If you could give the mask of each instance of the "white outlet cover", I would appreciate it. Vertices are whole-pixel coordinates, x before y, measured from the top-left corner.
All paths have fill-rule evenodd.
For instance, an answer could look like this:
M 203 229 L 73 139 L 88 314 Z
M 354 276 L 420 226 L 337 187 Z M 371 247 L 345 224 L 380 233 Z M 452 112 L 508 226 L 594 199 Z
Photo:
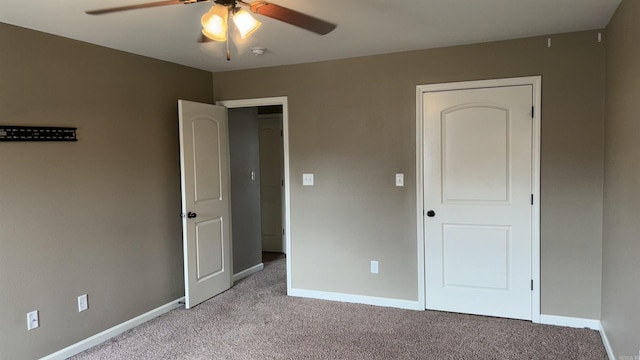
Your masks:
M 303 186 L 313 186 L 314 184 L 314 174 L 303 174 Z
M 396 186 L 400 187 L 404 186 L 404 174 L 400 173 L 399 173 L 397 174 L 396 175 Z

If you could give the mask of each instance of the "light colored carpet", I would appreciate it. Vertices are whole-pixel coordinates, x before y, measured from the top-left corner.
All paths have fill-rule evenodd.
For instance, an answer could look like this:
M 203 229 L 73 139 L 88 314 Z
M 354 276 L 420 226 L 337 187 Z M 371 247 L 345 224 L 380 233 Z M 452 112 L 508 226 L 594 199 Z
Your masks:
M 400 359 L 608 359 L 598 332 L 585 329 L 575 329 L 535 324 L 531 322 L 429 311 L 422 312 L 290 297 L 286 297 L 285 262 L 283 258 L 265 264 L 264 270 L 240 281 L 230 290 L 190 310 L 176 309 L 72 358 L 76 360 L 119 359 Z

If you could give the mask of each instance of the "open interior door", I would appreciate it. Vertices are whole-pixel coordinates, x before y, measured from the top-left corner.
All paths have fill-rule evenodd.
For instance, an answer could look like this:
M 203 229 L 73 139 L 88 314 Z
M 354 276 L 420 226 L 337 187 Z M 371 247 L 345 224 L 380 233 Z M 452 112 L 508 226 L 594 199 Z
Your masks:
M 231 251 L 229 182 L 230 183 L 227 112 L 225 107 L 179 100 L 178 104 L 179 116 L 183 236 L 186 309 L 190 308 L 230 288 L 232 276 Z

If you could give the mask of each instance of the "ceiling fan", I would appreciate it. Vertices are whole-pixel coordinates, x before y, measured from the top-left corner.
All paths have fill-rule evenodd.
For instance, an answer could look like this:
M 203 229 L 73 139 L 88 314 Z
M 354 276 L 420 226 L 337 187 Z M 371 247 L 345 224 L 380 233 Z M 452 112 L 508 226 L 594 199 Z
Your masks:
M 278 5 L 264 1 L 254 1 L 249 3 L 241 0 L 213 0 L 214 4 L 210 10 L 202 16 L 201 21 L 203 28 L 200 42 L 205 42 L 210 40 L 223 42 L 227 42 L 227 60 L 230 60 L 230 55 L 228 41 L 228 19 L 232 18 L 236 28 L 243 40 L 248 37 L 261 26 L 260 22 L 253 18 L 250 13 L 241 7 L 247 7 L 253 13 L 275 19 L 321 35 L 327 34 L 336 28 L 336 24 Z M 190 4 L 202 2 L 210 2 L 210 0 L 167 0 L 117 7 L 86 11 L 90 15 L 100 15 L 124 11 L 179 4 Z

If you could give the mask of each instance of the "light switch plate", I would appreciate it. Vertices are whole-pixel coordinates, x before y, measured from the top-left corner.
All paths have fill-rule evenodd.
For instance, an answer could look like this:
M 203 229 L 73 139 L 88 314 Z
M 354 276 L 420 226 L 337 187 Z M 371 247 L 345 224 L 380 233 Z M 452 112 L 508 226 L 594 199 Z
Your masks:
M 378 274 L 378 261 L 372 260 L 371 263 L 371 273 L 376 274 Z
M 87 294 L 82 294 L 84 295 L 78 296 L 78 312 L 80 312 L 84 311 L 88 309 L 88 301 Z
M 314 174 L 303 174 L 303 186 L 313 186 L 314 184 Z
M 27 328 L 29 331 L 39 327 L 39 314 L 37 310 L 30 312 L 27 315 Z
M 400 187 L 404 186 L 404 174 L 400 173 L 399 173 L 397 174 L 396 175 L 396 186 Z

